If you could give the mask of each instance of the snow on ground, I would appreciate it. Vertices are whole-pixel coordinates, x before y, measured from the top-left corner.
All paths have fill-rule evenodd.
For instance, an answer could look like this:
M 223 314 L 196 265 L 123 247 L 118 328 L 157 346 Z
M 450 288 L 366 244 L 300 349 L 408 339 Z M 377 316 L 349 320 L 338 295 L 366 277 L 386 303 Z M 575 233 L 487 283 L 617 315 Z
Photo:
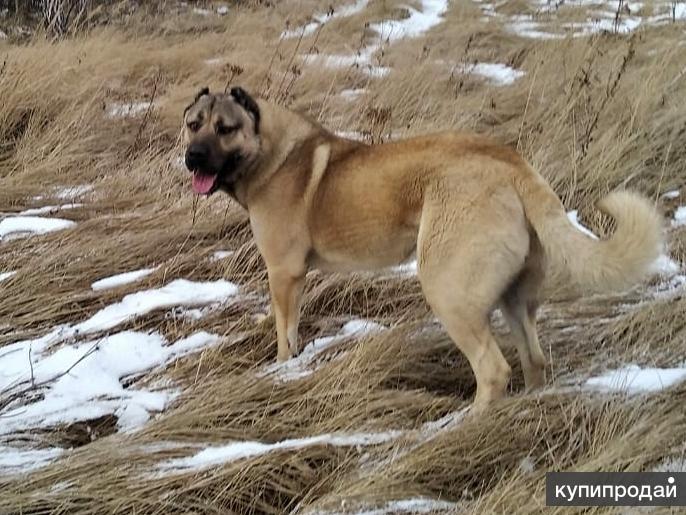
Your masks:
M 91 184 L 83 184 L 79 185 L 57 188 L 54 189 L 52 196 L 64 200 L 72 200 L 83 196 L 93 191 L 95 187 Z M 34 197 L 34 199 L 38 200 L 42 199 L 42 195 L 38 197 Z
M 73 204 L 57 205 L 51 205 L 38 208 L 34 208 L 28 209 L 17 214 L 20 216 L 31 216 L 47 214 L 54 214 L 62 210 L 65 210 L 77 208 L 84 206 L 80 203 L 71 203 Z
M 92 290 L 96 291 L 100 291 L 117 287 L 135 282 L 151 274 L 160 267 L 154 267 L 122 273 L 107 277 L 94 282 L 91 285 Z
M 301 27 L 283 32 L 282 37 L 286 39 L 310 35 L 316 31 L 319 27 L 324 25 L 328 21 L 338 18 L 348 17 L 358 13 L 365 9 L 370 0 L 358 0 L 353 4 L 344 6 L 335 10 L 332 8 L 327 14 L 317 14 L 313 15 L 313 21 Z
M 686 4 L 663 1 L 654 3 L 653 8 L 658 14 L 650 16 L 641 16 L 642 4 L 631 2 L 625 3 L 631 12 L 622 12 L 617 18 L 617 2 L 613 0 L 598 0 L 586 1 L 582 0 L 562 2 L 550 2 L 546 0 L 529 2 L 532 9 L 537 12 L 533 15 L 509 15 L 496 11 L 503 3 L 474 0 L 484 15 L 483 21 L 496 20 L 505 24 L 508 31 L 525 38 L 538 39 L 557 39 L 567 37 L 583 37 L 602 32 L 607 32 L 624 34 L 634 31 L 644 25 L 663 25 L 674 20 L 686 19 Z M 559 24 L 560 31 L 555 33 L 555 22 L 560 5 L 564 9 L 575 7 L 584 7 L 587 11 L 587 17 L 585 21 Z
M 266 454 L 277 451 L 287 451 L 300 449 L 316 445 L 329 445 L 339 447 L 353 447 L 383 444 L 398 438 L 403 433 L 400 431 L 388 431 L 377 433 L 326 434 L 310 437 L 284 440 L 280 442 L 268 444 L 255 441 L 243 441 L 233 442 L 227 445 L 209 447 L 190 457 L 170 460 L 161 464 L 160 469 L 172 474 L 199 470 L 240 460 Z
M 134 117 L 147 111 L 152 105 L 152 103 L 148 101 L 143 102 L 129 103 L 117 103 L 110 105 L 107 111 L 107 116 L 110 118 L 117 118 Z
M 68 220 L 56 218 L 47 218 L 27 216 L 7 217 L 0 221 L 0 240 L 9 236 L 13 238 L 34 234 L 45 234 L 51 232 L 62 230 L 75 226 L 75 222 Z
M 629 365 L 623 368 L 609 371 L 599 376 L 588 379 L 583 386 L 587 389 L 611 392 L 616 391 L 632 394 L 651 392 L 657 392 L 686 380 L 686 366 L 679 368 L 642 368 L 637 365 Z
M 0 272 L 0 282 L 2 282 L 8 279 L 17 273 L 15 272 L 17 271 L 10 271 L 6 272 Z
M 672 227 L 678 227 L 686 225 L 686 206 L 681 206 L 677 208 L 674 214 L 674 217 L 671 223 Z
M 447 9 L 447 0 L 422 0 L 420 10 L 406 5 L 410 17 L 400 20 L 388 20 L 370 24 L 370 28 L 378 34 L 378 41 L 362 49 L 357 54 L 345 55 L 308 54 L 302 56 L 305 64 L 311 64 L 335 68 L 356 67 L 365 72 L 371 77 L 382 77 L 391 72 L 390 68 L 373 64 L 373 56 L 386 42 L 390 43 L 402 38 L 412 38 L 420 36 L 443 21 L 443 16 Z M 312 28 L 310 32 L 315 31 L 318 25 Z
M 35 450 L 20 449 L 12 447 L 0 446 L 0 475 L 22 472 L 29 472 L 39 468 L 49 463 L 61 455 L 64 451 L 60 448 L 39 449 Z
M 212 255 L 210 259 L 212 261 L 220 261 L 229 257 L 233 255 L 235 251 L 229 250 L 216 250 Z
M 195 282 L 182 279 L 177 279 L 160 288 L 142 291 L 127 295 L 118 303 L 105 307 L 83 322 L 73 327 L 74 332 L 84 334 L 107 330 L 134 318 L 151 312 L 158 309 L 179 306 L 201 305 L 224 301 L 238 292 L 238 287 L 232 283 L 224 280 L 220 280 L 212 282 Z
M 390 501 L 380 507 L 357 512 L 357 515 L 377 515 L 412 514 L 437 513 L 446 511 L 459 512 L 459 505 L 455 503 L 419 497 L 407 499 Z
M 386 327 L 372 321 L 359 319 L 350 321 L 344 325 L 336 335 L 317 338 L 305 346 L 299 355 L 282 363 L 271 364 L 258 374 L 261 377 L 268 375 L 273 375 L 275 379 L 286 382 L 302 378 L 311 375 L 314 371 L 318 357 L 326 350 L 350 337 L 360 337 L 385 331 Z
M 678 190 L 670 190 L 672 191 L 665 192 L 662 196 L 663 199 L 674 199 L 679 197 L 680 195 L 680 191 Z
M 447 10 L 448 4 L 447 0 L 422 0 L 420 10 L 416 9 L 410 6 L 405 6 L 409 13 L 409 17 L 399 20 L 387 20 L 377 23 L 373 23 L 369 26 L 380 34 L 382 40 L 392 42 L 404 38 L 415 38 L 425 33 L 435 26 L 441 23 L 443 16 Z
M 0 434 L 89 420 L 111 414 L 118 416 L 118 427 L 123 430 L 130 430 L 141 426 L 149 419 L 150 413 L 162 411 L 175 396 L 175 392 L 125 388 L 122 379 L 165 365 L 174 359 L 218 343 L 220 336 L 203 332 L 196 333 L 171 345 L 160 334 L 125 331 L 93 341 L 63 346 L 51 354 L 38 347 L 33 354 L 9 350 L 0 354 L 0 388 L 21 384 L 42 394 L 41 398 L 33 403 L 17 406 L 10 404 L 0 415 Z
M 88 334 L 111 329 L 124 322 L 128 321 L 157 309 L 178 306 L 196 306 L 225 301 L 235 295 L 238 289 L 234 284 L 222 280 L 213 282 L 195 282 L 184 280 L 176 280 L 163 287 L 139 292 L 125 296 L 120 302 L 107 306 L 85 321 L 75 325 L 65 325 L 56 327 L 46 335 L 35 339 L 17 342 L 0 348 L 0 392 L 7 392 L 19 386 L 31 383 L 31 367 L 37 367 L 49 347 L 67 340 L 81 334 Z
M 469 65 L 463 66 L 460 71 L 465 74 L 471 74 L 478 75 L 485 78 L 494 85 L 503 86 L 513 84 L 519 78 L 525 75 L 525 72 L 500 63 L 477 63 Z

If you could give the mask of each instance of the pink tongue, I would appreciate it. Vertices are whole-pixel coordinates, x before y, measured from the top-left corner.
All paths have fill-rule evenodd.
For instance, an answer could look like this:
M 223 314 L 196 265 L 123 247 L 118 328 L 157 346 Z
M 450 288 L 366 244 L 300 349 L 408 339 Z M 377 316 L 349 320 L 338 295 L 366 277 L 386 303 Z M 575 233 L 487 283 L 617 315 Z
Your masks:
M 199 173 L 194 173 L 192 181 L 192 187 L 194 192 L 200 194 L 208 194 L 212 189 L 216 180 L 217 176 L 215 175 L 207 175 Z

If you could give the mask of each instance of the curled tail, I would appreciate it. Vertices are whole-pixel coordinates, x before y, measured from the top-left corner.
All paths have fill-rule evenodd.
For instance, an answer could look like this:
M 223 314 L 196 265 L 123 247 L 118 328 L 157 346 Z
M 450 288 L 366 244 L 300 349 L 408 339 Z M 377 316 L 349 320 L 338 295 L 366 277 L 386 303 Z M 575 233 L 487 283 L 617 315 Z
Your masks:
M 562 203 L 544 179 L 530 168 L 528 173 L 516 182 L 526 215 L 537 234 L 543 247 L 548 267 L 558 277 L 560 273 L 579 290 L 587 294 L 625 290 L 637 284 L 649 274 L 651 265 L 659 256 L 663 249 L 662 220 L 654 206 L 644 197 L 628 191 L 614 192 L 603 198 L 597 205 L 600 211 L 613 217 L 616 222 L 616 230 L 608 240 L 597 240 L 576 229 L 567 217 Z

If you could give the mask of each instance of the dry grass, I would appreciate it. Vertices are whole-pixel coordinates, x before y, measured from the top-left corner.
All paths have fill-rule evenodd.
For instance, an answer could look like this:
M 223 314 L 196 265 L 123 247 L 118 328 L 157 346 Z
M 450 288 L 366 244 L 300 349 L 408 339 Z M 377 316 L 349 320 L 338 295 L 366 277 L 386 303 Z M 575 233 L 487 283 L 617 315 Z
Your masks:
M 202 329 L 226 336 L 224 344 L 176 361 L 173 365 L 132 381 L 132 385 L 170 379 L 185 391 L 172 407 L 135 433 L 117 434 L 114 416 L 11 437 L 9 442 L 72 448 L 62 459 L 24 476 L 0 475 L 0 513 L 275 513 L 327 509 L 340 512 L 418 495 L 457 502 L 469 513 L 534 513 L 543 508 L 545 470 L 644 470 L 685 451 L 684 386 L 638 399 L 582 393 L 577 386 L 588 376 L 629 363 L 669 367 L 686 361 L 686 302 L 682 296 L 653 299 L 644 287 L 622 295 L 575 300 L 554 299 L 544 307 L 538 329 L 550 364 L 546 391 L 524 394 L 521 373 L 502 320 L 494 321 L 514 370 L 510 397 L 482 419 L 467 419 L 424 441 L 420 437 L 422 425 L 467 406 L 476 388 L 468 365 L 430 314 L 415 278 L 395 275 L 309 275 L 300 336 L 306 341 L 336 332 L 349 318 L 370 318 L 392 329 L 363 339 L 349 339 L 330 349 L 312 375 L 285 384 L 255 373 L 276 357 L 273 320 L 253 317 L 268 310 L 266 276 L 243 213 L 223 195 L 197 201 L 190 195 L 187 174 L 178 168 L 180 112 L 200 85 L 223 89 L 230 80 L 308 112 L 334 130 L 358 130 L 378 140 L 450 128 L 484 132 L 516 146 L 548 178 L 570 209 L 580 208 L 589 225 L 601 232 L 607 225 L 590 208 L 606 191 L 627 186 L 651 196 L 670 216 L 676 203 L 660 199 L 661 192 L 684 187 L 686 148 L 686 55 L 677 44 L 684 26 L 653 27 L 630 36 L 610 34 L 547 41 L 518 38 L 496 20 L 485 24 L 477 4 L 455 2 L 443 23 L 421 37 L 385 45 L 374 61 L 394 69 L 387 77 L 371 79 L 362 69 L 303 66 L 299 53 L 349 54 L 370 43 L 367 23 L 404 15 L 393 2 L 375 1 L 353 17 L 337 19 L 310 36 L 283 40 L 280 31 L 307 21 L 309 13 L 324 12 L 328 4 L 316 0 L 233 7 L 229 17 L 203 17 L 178 8 L 126 16 L 125 22 L 52 43 L 39 36 L 19 45 L 0 41 L 0 212 L 17 212 L 30 207 L 60 203 L 55 188 L 91 183 L 95 188 L 80 199 L 84 207 L 59 214 L 78 223 L 72 230 L 0 243 L 0 269 L 18 272 L 0 285 L 0 345 L 43 334 L 54 325 L 81 320 L 129 293 L 178 278 L 234 280 L 249 296 L 199 320 L 178 319 L 157 311 L 116 329 L 157 330 L 172 340 Z M 370 447 L 316 446 L 277 452 L 175 476 L 158 473 L 161 461 L 192 455 L 202 446 L 238 440 L 275 441 L 335 432 L 383 431 L 404 430 L 400 439 Z M 503 88 L 455 71 L 455 64 L 495 60 L 526 70 L 526 76 Z M 141 282 L 102 292 L 91 292 L 90 283 L 104 276 L 160 264 L 160 268 Z M 105 116 L 112 103 L 154 100 L 154 106 L 138 117 L 114 119 Z M 670 253 L 684 262 L 686 235 L 683 229 L 670 231 Z M 514 0 L 498 8 L 506 14 L 526 13 L 530 4 Z M 340 96 L 341 90 L 366 88 L 355 103 Z M 216 249 L 237 251 L 219 263 L 207 259 Z

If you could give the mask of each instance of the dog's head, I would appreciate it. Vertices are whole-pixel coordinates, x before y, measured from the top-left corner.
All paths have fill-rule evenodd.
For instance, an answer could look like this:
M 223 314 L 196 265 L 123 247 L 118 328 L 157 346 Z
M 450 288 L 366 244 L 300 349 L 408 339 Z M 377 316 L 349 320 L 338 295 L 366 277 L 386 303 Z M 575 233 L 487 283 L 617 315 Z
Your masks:
M 193 173 L 192 190 L 198 194 L 209 195 L 220 189 L 231 190 L 236 181 L 242 178 L 259 156 L 260 148 L 260 111 L 256 102 L 246 91 L 239 87 L 233 87 L 228 94 L 211 94 L 208 88 L 202 89 L 184 112 L 184 129 L 186 144 L 185 165 Z

